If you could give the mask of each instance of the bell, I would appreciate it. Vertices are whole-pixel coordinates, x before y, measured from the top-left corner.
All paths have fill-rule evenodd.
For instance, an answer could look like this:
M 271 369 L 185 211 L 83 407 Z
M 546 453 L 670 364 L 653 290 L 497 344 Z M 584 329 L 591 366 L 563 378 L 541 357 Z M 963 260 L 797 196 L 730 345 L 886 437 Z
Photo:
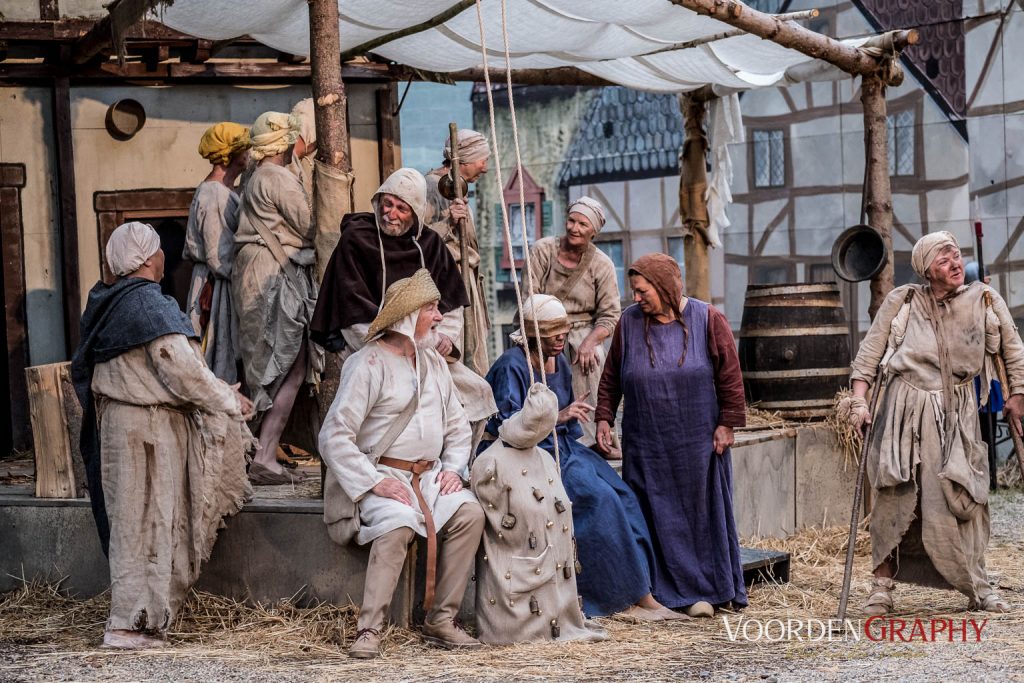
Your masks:
M 515 515 L 511 513 L 507 513 L 502 516 L 501 522 L 501 526 L 505 529 L 513 529 L 515 526 L 517 521 Z
M 530 532 L 528 539 L 528 544 L 530 549 L 536 549 L 537 545 L 537 539 L 534 533 Z
M 558 624 L 557 619 L 553 619 L 551 622 L 551 628 L 552 638 L 560 638 L 560 628 Z
M 556 498 L 554 502 L 554 507 L 558 513 L 563 513 L 566 511 L 566 507 L 564 503 L 560 499 Z
M 570 579 L 572 576 L 572 570 L 569 564 L 570 563 L 566 563 L 563 568 L 563 577 L 566 579 Z
M 446 199 L 452 201 L 456 199 L 456 194 L 454 190 L 455 186 L 450 174 L 445 174 L 438 180 L 438 189 L 440 194 Z M 468 193 L 468 182 L 460 176 L 459 178 L 462 196 L 465 197 Z
M 543 501 L 544 497 L 543 493 L 534 487 L 532 490 L 533 497 L 538 501 Z M 556 510 L 558 506 L 558 502 L 556 500 Z
M 574 561 L 574 568 L 576 572 L 577 576 L 578 575 L 582 573 L 582 566 L 578 559 Z
M 530 612 L 535 615 L 540 615 L 541 613 L 539 606 L 539 602 L 535 596 L 531 596 L 529 603 L 530 608 Z

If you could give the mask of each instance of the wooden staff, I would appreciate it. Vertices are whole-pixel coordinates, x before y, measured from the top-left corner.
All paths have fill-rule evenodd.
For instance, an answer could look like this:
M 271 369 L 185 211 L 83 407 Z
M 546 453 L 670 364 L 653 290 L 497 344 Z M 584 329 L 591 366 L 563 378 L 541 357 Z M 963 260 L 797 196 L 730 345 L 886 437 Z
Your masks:
M 450 174 L 453 185 L 453 192 L 456 200 L 464 200 L 459 167 L 458 138 L 458 131 L 456 122 L 449 123 L 451 155 L 450 166 Z M 468 261 L 468 251 L 463 220 L 455 220 L 454 224 L 459 241 L 460 263 L 460 268 L 467 294 L 470 298 L 470 304 L 473 305 L 470 283 L 471 274 Z M 463 339 L 463 356 L 464 360 L 471 358 L 475 349 L 469 349 L 471 336 L 468 331 L 468 327 L 471 322 L 465 314 L 462 333 Z
M 843 581 L 840 596 L 837 619 L 841 625 L 845 619 L 851 583 L 857 530 L 860 520 L 860 510 L 863 498 L 867 458 L 870 438 L 874 427 L 879 399 L 883 391 L 882 384 L 884 380 L 881 366 L 879 366 L 873 391 L 872 404 L 870 410 L 871 421 L 864 430 L 863 439 L 851 513 L 848 543 L 845 561 Z
M 1021 473 L 1024 475 L 1024 441 L 1017 430 L 1020 425 L 1018 419 L 1008 420 L 1009 428 Z M 1009 386 L 1004 360 L 999 352 L 991 354 L 996 368 L 997 377 L 999 381 L 1005 398 Z M 985 303 L 987 308 L 992 308 L 992 299 L 991 292 L 986 290 L 984 294 Z

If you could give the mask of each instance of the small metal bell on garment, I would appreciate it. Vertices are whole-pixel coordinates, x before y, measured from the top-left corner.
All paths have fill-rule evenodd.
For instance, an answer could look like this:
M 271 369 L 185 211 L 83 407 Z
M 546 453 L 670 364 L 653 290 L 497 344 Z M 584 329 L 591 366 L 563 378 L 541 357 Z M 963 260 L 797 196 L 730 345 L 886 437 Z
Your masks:
M 539 602 L 535 596 L 531 596 L 529 604 L 530 608 L 530 612 L 535 615 L 540 615 L 541 611 L 539 607 Z
M 566 507 L 564 503 L 560 499 L 556 498 L 554 502 L 554 507 L 558 513 L 563 513 L 566 511 Z
M 551 628 L 552 638 L 560 638 L 560 628 L 557 619 L 553 619 L 551 622 Z
M 538 501 L 544 501 L 544 494 L 539 490 L 533 487 L 532 492 L 533 497 Z M 558 503 L 556 500 L 556 510 L 558 505 Z
M 572 569 L 568 563 L 566 563 L 563 568 L 563 577 L 566 579 L 570 579 L 572 576 Z
M 537 539 L 535 534 L 531 531 L 528 538 L 528 544 L 530 549 L 536 549 L 537 545 Z

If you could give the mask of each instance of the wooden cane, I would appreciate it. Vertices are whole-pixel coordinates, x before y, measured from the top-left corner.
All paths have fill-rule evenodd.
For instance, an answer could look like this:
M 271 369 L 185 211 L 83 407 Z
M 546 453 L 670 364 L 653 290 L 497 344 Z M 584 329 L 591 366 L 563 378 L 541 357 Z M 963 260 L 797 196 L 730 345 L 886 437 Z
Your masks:
M 451 155 L 451 167 L 450 172 L 455 198 L 460 201 L 465 199 L 462 190 L 459 166 L 458 141 L 458 130 L 456 122 L 450 122 L 449 127 Z M 468 248 L 465 234 L 464 223 L 462 219 L 454 221 L 459 241 L 460 269 L 466 290 L 472 306 L 471 284 L 471 274 L 468 261 Z M 463 338 L 463 350 L 464 360 L 471 359 L 476 349 L 470 349 L 469 320 L 464 319 L 462 334 Z
M 1022 476 L 1024 476 L 1024 441 L 1018 433 L 1017 429 L 1020 425 L 1019 420 L 1015 417 L 1010 420 L 1007 420 L 1011 437 L 1013 441 L 1015 452 Z M 996 373 L 1005 397 L 1009 386 L 1007 374 L 1004 360 L 999 352 L 991 354 L 996 369 Z M 991 292 L 986 290 L 983 296 L 987 307 L 992 308 L 992 299 Z
M 848 543 L 845 562 L 843 582 L 840 597 L 837 619 L 840 624 L 844 623 L 852 578 L 852 573 L 857 530 L 860 519 L 860 510 L 863 498 L 867 456 L 870 438 L 874 426 L 879 398 L 881 394 L 882 372 L 879 367 L 876 386 L 873 394 L 871 407 L 869 413 L 872 419 L 864 433 L 851 513 Z

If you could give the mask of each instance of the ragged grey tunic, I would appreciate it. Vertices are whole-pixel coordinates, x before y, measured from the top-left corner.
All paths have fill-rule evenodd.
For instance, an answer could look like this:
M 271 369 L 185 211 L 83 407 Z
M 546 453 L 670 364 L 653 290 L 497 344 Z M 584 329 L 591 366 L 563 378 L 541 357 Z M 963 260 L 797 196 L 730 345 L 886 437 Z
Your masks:
M 988 386 L 985 352 L 1002 348 L 1010 383 L 1007 395 L 1024 393 L 1024 346 L 1004 301 L 992 288 L 973 282 L 942 303 L 935 302 L 927 286 L 907 285 L 893 290 L 881 306 L 852 366 L 851 378 L 873 384 L 888 346 L 895 349 L 886 360 L 881 382 L 882 390 L 869 443 L 867 474 L 876 494 L 871 515 L 872 559 L 875 568 L 892 555 L 897 565 L 897 580 L 958 589 L 978 604 L 991 592 L 983 559 L 990 532 L 988 501 L 989 471 L 986 446 L 981 441 L 973 378 L 983 374 L 982 386 Z M 983 292 L 992 292 L 993 307 L 987 310 Z M 946 363 L 940 363 L 940 347 L 945 347 Z M 949 367 L 949 375 L 944 383 L 941 366 Z M 914 294 L 904 309 L 909 291 Z

